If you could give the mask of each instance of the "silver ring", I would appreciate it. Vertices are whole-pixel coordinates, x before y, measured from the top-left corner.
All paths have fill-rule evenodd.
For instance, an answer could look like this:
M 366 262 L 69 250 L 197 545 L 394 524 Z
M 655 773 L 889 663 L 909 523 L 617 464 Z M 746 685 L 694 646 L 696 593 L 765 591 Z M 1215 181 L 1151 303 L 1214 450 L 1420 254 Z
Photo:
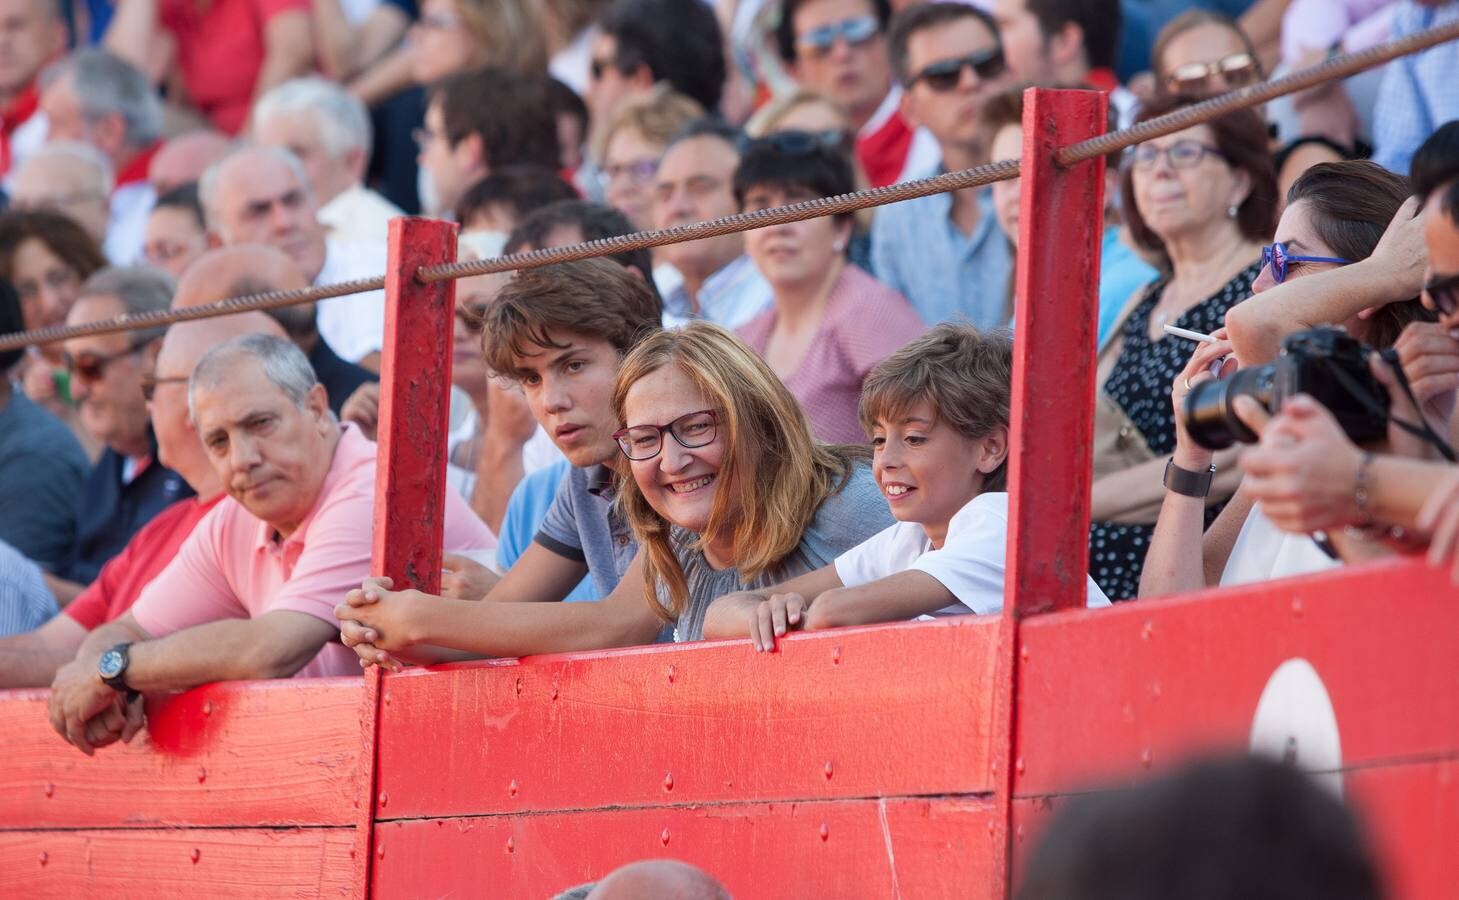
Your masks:
M 1184 385 L 1188 393 L 1193 389 L 1189 377 L 1184 378 Z

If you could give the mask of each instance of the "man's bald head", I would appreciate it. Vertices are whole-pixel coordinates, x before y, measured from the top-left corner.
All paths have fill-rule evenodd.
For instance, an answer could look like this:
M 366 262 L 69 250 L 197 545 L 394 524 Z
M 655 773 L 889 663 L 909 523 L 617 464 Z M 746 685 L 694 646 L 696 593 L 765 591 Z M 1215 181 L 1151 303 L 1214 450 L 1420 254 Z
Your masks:
M 711 875 L 682 861 L 664 859 L 640 861 L 623 866 L 600 881 L 588 895 L 588 900 L 633 900 L 652 897 L 656 900 L 730 900 L 730 894 Z
M 159 195 L 186 184 L 197 182 L 207 168 L 227 155 L 233 149 L 233 140 L 223 134 L 213 131 L 196 131 L 180 135 L 167 141 L 152 159 L 148 171 L 148 179 Z
M 287 336 L 281 325 L 268 315 L 257 311 L 175 324 L 168 329 L 157 358 L 157 372 L 191 373 L 198 361 L 211 349 L 237 337 L 252 334 L 263 334 L 283 338 Z
M 305 288 L 310 285 L 291 258 L 275 248 L 262 245 L 235 245 L 207 251 L 189 266 L 179 281 L 172 305 L 177 308 L 201 305 L 248 294 Z M 314 333 L 315 304 L 302 304 L 270 311 L 268 315 L 278 321 L 292 337 Z

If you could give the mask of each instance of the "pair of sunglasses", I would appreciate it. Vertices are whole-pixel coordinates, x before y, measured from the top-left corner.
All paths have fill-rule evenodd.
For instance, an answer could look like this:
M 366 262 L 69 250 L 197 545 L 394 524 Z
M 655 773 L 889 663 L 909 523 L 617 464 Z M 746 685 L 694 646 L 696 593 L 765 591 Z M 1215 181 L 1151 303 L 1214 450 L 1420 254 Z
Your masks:
M 150 338 L 130 344 L 127 349 L 106 355 L 84 352 L 75 356 L 63 351 L 62 358 L 64 366 L 73 378 L 88 382 L 95 382 L 103 377 L 108 366 L 119 359 L 136 354 L 150 342 Z
M 714 410 L 702 410 L 686 414 L 665 425 L 644 424 L 617 430 L 612 436 L 625 456 L 630 460 L 637 461 L 652 459 L 661 452 L 664 434 L 669 433 L 685 449 L 704 447 L 715 440 L 720 415 Z
M 1459 273 L 1437 276 L 1426 284 L 1423 289 L 1439 312 L 1447 316 L 1451 316 L 1459 312 Z
M 776 131 L 761 138 L 741 140 L 739 147 L 741 156 L 753 149 L 769 148 L 780 154 L 788 156 L 805 156 L 824 152 L 845 153 L 850 149 L 850 137 L 845 130 L 833 129 L 813 132 L 797 130 Z
M 1281 284 L 1287 279 L 1290 263 L 1329 263 L 1341 265 L 1347 265 L 1352 261 L 1342 258 L 1330 257 L 1290 255 L 1284 243 L 1279 242 L 1262 248 L 1262 266 L 1270 269 L 1274 283 Z
M 1257 62 L 1251 54 L 1244 52 L 1237 52 L 1210 63 L 1190 63 L 1178 67 L 1167 76 L 1166 85 L 1170 92 L 1177 97 L 1202 98 L 1218 92 L 1222 89 L 1237 89 L 1254 83 L 1261 78 Z M 1215 83 L 1217 76 L 1221 78 L 1224 88 Z
M 879 32 L 879 24 L 876 16 L 859 16 L 818 27 L 799 36 L 796 41 L 797 47 L 808 54 L 823 55 L 830 53 L 838 39 L 844 39 L 849 46 L 858 47 L 871 41 Z
M 931 63 L 913 76 L 908 86 L 922 81 L 935 92 L 942 93 L 954 90 L 961 81 L 963 71 L 970 68 L 979 81 L 989 81 L 1002 75 L 1006 70 L 1006 62 L 1000 45 L 965 56 Z

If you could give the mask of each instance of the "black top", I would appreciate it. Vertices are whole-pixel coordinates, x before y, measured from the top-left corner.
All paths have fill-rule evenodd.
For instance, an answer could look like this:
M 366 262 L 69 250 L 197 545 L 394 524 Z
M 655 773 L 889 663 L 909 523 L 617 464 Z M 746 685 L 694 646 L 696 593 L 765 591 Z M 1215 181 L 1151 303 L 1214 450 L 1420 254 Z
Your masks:
M 56 572 L 66 567 L 76 536 L 77 512 L 83 487 L 90 467 L 86 454 L 69 429 L 58 419 L 13 389 L 7 401 L 0 397 L 0 538 L 47 571 Z
M 320 384 L 326 389 L 329 407 L 338 416 L 343 404 L 355 390 L 363 384 L 378 381 L 378 375 L 354 363 L 344 360 L 335 353 L 321 335 L 309 354 L 308 359 Z

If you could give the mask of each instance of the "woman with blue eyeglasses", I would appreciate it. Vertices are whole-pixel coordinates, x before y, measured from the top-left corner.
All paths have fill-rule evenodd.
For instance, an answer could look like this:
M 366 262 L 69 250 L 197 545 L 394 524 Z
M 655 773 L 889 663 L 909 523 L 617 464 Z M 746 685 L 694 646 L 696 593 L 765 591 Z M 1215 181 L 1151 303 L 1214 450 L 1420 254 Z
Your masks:
M 1089 573 L 1111 599 L 1132 598 L 1138 593 L 1141 568 L 1164 494 L 1162 480 L 1176 443 L 1176 426 L 1169 399 L 1170 381 L 1184 369 L 1193 348 L 1189 341 L 1165 333 L 1166 324 L 1207 334 L 1221 327 L 1228 310 L 1249 296 L 1260 269 L 1261 249 L 1275 225 L 1276 181 L 1263 123 L 1253 112 L 1242 111 L 1135 146 L 1122 170 L 1123 202 L 1131 237 L 1139 248 L 1163 261 L 1165 273 L 1136 293 L 1119 316 L 1100 355 L 1101 390 L 1096 409 L 1094 475 Z M 1210 486 L 1210 517 L 1235 487 L 1234 470 Z M 1149 104 L 1139 116 L 1144 120 L 1179 109 L 1181 102 L 1165 98 Z

